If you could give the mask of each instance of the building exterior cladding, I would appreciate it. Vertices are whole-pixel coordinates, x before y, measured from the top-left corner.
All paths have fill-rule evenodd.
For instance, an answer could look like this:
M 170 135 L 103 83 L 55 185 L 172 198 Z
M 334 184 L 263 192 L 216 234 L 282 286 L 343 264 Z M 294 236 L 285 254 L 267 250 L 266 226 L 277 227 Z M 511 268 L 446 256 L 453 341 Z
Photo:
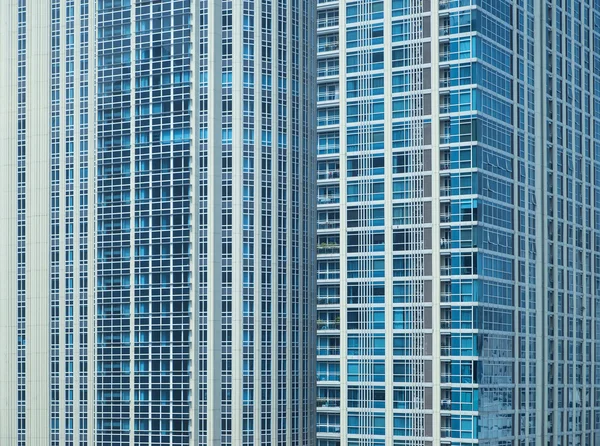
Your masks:
M 319 0 L 317 22 L 318 141 L 317 150 L 317 446 L 498 445 L 600 445 L 600 381 L 598 333 L 600 326 L 600 120 L 600 3 L 596 0 L 353 0 L 339 1 Z
M 309 445 L 315 443 L 315 325 L 315 158 L 316 62 L 315 5 L 306 0 L 51 0 L 9 0 L 0 2 L 0 75 L 2 143 L 0 240 L 3 258 L 1 268 L 0 356 L 4 359 L 0 381 L 0 443 L 16 445 L 194 445 Z

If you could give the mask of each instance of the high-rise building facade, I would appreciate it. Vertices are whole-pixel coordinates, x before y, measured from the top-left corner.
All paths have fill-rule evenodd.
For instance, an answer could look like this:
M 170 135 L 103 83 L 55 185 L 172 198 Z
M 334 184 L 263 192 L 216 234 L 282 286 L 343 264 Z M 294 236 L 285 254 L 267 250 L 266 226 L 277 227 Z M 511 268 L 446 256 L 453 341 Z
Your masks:
M 315 287 L 315 168 L 315 5 L 306 0 L 9 0 L 0 2 L 1 192 L 1 270 L 0 355 L 3 359 L 0 382 L 0 443 L 16 445 L 312 445 L 315 440 Z
M 317 442 L 318 446 L 515 445 L 600 445 L 600 373 L 598 333 L 600 329 L 600 3 L 596 0 L 318 0 L 318 45 L 317 388 Z

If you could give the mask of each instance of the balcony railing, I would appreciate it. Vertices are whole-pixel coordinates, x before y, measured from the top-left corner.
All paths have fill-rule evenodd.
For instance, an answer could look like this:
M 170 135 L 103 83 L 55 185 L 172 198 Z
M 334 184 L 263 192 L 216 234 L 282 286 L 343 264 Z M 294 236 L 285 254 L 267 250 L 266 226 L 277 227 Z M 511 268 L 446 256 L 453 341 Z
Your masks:
M 328 43 L 323 43 L 318 45 L 318 52 L 322 52 L 335 51 L 339 49 L 339 43 L 337 42 L 326 42 Z
M 333 67 L 329 68 L 319 68 L 317 72 L 317 76 L 320 77 L 335 76 L 339 75 L 339 67 Z
M 319 102 L 328 101 L 338 100 L 339 98 L 339 92 L 334 92 L 336 93 L 319 93 L 318 96 L 318 100 Z
M 332 398 L 317 398 L 317 407 L 322 408 L 335 408 L 340 407 L 340 399 Z
M 322 146 L 318 146 L 318 155 L 334 154 L 338 154 L 339 152 L 339 145 L 335 144 L 330 144 L 328 145 Z
M 338 425 L 324 424 L 317 423 L 317 432 L 322 433 L 339 433 L 340 431 L 340 426 Z
M 339 174 L 340 176 L 339 170 L 331 170 L 327 171 L 322 171 L 318 172 L 318 178 L 319 180 L 332 179 L 339 179 Z
M 319 117 L 317 122 L 318 126 L 338 125 L 340 122 L 339 116 L 333 116 L 331 117 L 327 117 L 323 118 Z
M 320 280 L 335 280 L 340 279 L 340 272 L 338 271 L 328 271 L 326 272 L 318 272 L 317 275 L 317 279 Z
M 317 355 L 324 356 L 335 356 L 340 355 L 340 348 L 338 347 L 318 347 L 317 350 Z
M 324 221 L 318 221 L 317 224 L 317 229 L 336 229 L 340 227 L 340 221 L 338 220 L 328 220 Z
M 317 329 L 320 330 L 339 330 L 340 328 L 340 323 L 339 321 L 329 320 L 317 320 Z
M 440 137 L 440 144 L 450 144 L 451 142 L 451 135 L 441 134 Z
M 451 291 L 446 290 L 442 290 L 441 293 L 441 302 L 446 303 L 451 301 L 451 297 L 452 297 Z
M 340 249 L 339 244 L 322 244 L 317 246 L 317 253 L 320 254 L 338 254 Z
M 340 379 L 340 375 L 338 372 L 337 374 L 333 373 L 325 373 L 323 374 L 317 374 L 317 381 L 339 381 Z
M 444 437 L 451 437 L 452 435 L 452 429 L 449 427 L 442 427 L 441 430 L 441 436 Z
M 334 204 L 339 203 L 340 197 L 339 199 L 339 195 L 321 195 L 323 196 L 318 196 L 317 200 L 318 204 Z
M 332 305 L 339 304 L 340 300 L 340 296 L 330 296 L 326 297 L 317 297 L 317 304 L 320 305 Z
M 327 17 L 329 18 L 324 18 L 318 19 L 317 24 L 318 29 L 327 27 L 338 26 L 339 24 L 339 17 L 335 17 L 331 18 Z

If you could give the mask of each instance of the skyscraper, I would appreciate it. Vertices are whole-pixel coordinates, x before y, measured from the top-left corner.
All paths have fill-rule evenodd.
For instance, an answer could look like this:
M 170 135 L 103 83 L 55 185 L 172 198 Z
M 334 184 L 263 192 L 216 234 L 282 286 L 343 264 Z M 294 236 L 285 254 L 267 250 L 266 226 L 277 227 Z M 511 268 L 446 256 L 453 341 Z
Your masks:
M 600 327 L 600 118 L 600 3 L 595 0 L 360 0 L 318 1 L 318 200 L 317 433 L 319 446 L 494 445 L 591 445 L 600 443 L 600 381 L 598 331 Z
M 314 287 L 315 247 L 314 160 L 315 7 L 307 0 L 229 0 L 12 0 L 0 2 L 1 196 L 0 238 L 2 247 L 0 341 L 0 444 L 47 445 L 314 445 Z

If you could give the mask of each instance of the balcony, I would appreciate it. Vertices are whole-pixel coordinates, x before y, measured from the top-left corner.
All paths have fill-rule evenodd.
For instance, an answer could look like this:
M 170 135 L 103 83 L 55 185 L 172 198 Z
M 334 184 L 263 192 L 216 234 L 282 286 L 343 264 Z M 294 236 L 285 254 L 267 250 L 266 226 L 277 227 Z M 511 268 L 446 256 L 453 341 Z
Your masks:
M 440 69 L 439 82 L 440 88 L 445 88 L 450 87 L 451 83 L 451 78 L 450 71 L 449 67 L 443 67 Z
M 331 101 L 338 100 L 339 98 L 339 92 L 328 92 L 324 93 L 319 93 L 318 96 L 318 102 Z
M 326 204 L 338 204 L 340 201 L 339 195 L 322 195 L 317 197 L 317 203 L 325 205 Z
M 317 73 L 317 77 L 322 77 L 335 76 L 339 75 L 339 66 L 335 66 L 337 67 L 318 68 Z
M 340 354 L 340 350 L 339 346 L 337 347 L 317 347 L 317 353 L 315 353 L 319 356 L 339 356 Z
M 441 383 L 451 383 L 452 381 L 453 375 L 450 373 L 442 373 L 441 376 Z
M 317 320 L 317 330 L 339 330 L 340 328 L 340 324 L 339 320 Z
M 320 433 L 339 433 L 340 431 L 340 426 L 338 425 L 324 424 L 317 423 L 317 432 Z
M 339 408 L 340 406 L 340 399 L 338 398 L 317 398 L 317 408 Z
M 318 146 L 318 150 L 317 154 L 320 155 L 339 154 L 339 145 L 335 144 L 327 144 L 329 145 Z
M 317 246 L 317 254 L 338 254 L 340 249 L 339 244 L 330 243 L 326 244 L 324 243 Z
M 328 171 L 320 171 L 317 176 L 318 180 L 339 179 L 340 174 L 338 170 L 330 170 Z
M 326 271 L 322 272 L 318 272 L 317 275 L 317 280 L 339 280 L 340 278 L 340 272 L 338 271 Z
M 444 290 L 444 288 L 441 292 L 441 301 L 442 303 L 446 303 L 451 302 L 452 295 L 450 290 Z
M 441 427 L 441 436 L 444 437 L 452 437 L 452 431 L 451 427 Z
M 325 43 L 322 43 L 318 45 L 318 53 L 325 52 L 335 51 L 339 49 L 339 42 L 329 42 Z
M 326 297 L 317 297 L 317 305 L 339 305 L 340 301 L 340 297 L 338 296 L 328 296 Z
M 317 373 L 317 381 L 320 382 L 326 382 L 335 381 L 339 382 L 340 380 L 340 374 L 338 373 Z
M 440 321 L 440 328 L 443 330 L 450 330 L 451 328 L 451 323 L 452 321 L 448 319 L 445 319 Z
M 340 225 L 340 221 L 338 220 L 326 220 L 322 221 L 318 221 L 317 224 L 317 229 L 320 230 L 335 229 L 339 229 Z
M 339 24 L 339 17 L 328 17 L 326 18 L 319 18 L 317 21 L 317 28 L 320 29 L 330 27 L 338 26 Z M 320 0 L 319 3 L 323 3 Z
M 445 145 L 447 145 L 451 143 L 451 135 L 449 134 L 441 134 L 440 137 L 440 144 Z
M 339 115 L 334 115 L 332 116 L 319 116 L 318 118 L 317 125 L 320 126 L 326 126 L 339 125 L 340 122 Z

